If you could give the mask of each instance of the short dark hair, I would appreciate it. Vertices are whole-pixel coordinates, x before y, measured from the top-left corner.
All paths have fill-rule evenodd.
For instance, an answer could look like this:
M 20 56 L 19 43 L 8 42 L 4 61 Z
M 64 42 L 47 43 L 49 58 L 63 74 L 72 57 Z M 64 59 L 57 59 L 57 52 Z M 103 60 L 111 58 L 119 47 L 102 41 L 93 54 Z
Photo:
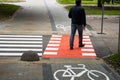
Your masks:
M 81 0 L 76 0 L 75 2 L 77 6 L 81 5 Z

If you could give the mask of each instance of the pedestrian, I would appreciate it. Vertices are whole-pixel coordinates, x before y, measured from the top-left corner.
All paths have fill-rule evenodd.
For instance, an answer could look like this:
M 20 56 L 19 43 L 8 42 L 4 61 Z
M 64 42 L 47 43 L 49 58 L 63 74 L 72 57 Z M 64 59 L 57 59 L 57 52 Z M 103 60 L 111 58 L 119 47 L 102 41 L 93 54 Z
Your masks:
M 69 12 L 68 17 L 71 18 L 71 29 L 70 42 L 70 49 L 72 50 L 74 46 L 74 38 L 76 31 L 77 29 L 78 31 L 79 37 L 78 35 L 79 42 L 78 47 L 84 47 L 85 44 L 82 43 L 83 35 L 83 29 L 85 29 L 86 23 L 86 16 L 84 8 L 81 7 L 81 0 L 77 0 L 75 1 L 76 5 L 71 8 Z

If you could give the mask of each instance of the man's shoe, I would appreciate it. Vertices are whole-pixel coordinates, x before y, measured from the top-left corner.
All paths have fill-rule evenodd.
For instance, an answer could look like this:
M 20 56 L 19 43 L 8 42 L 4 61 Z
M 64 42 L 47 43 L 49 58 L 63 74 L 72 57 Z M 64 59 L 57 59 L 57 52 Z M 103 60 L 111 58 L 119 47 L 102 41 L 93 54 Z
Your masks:
M 70 47 L 70 50 L 73 50 L 73 47 Z
M 84 44 L 80 45 L 78 46 L 80 47 L 84 47 L 86 45 Z

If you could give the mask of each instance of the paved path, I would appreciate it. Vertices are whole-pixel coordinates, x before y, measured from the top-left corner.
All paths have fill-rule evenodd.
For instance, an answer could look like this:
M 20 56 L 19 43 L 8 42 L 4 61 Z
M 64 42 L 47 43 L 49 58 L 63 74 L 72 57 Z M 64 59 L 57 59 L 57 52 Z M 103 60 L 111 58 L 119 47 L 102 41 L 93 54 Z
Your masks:
M 38 1 L 37 2 L 32 0 L 27 0 L 26 2 L 18 3 L 17 4 L 22 6 L 22 8 L 15 14 L 17 14 L 14 18 L 14 19 L 7 22 L 3 23 L 3 27 L 2 27 L 0 32 L 6 34 L 44 34 L 48 32 L 51 32 L 51 25 L 50 20 L 48 15 L 48 11 L 45 4 L 44 0 Z
M 102 59 L 91 59 L 71 58 L 41 58 L 41 60 L 37 62 L 26 62 L 20 61 L 20 57 L 0 57 L 0 79 L 3 80 L 29 80 L 75 80 L 93 80 L 93 78 L 96 80 L 119 80 L 120 78 L 116 72 L 107 65 L 106 65 Z M 67 17 L 67 11 L 60 5 L 55 2 L 55 0 L 51 0 L 50 2 L 47 2 L 47 0 L 33 1 L 35 0 L 27 0 L 27 2 L 20 3 L 19 5 L 22 5 L 23 7 L 14 19 L 15 20 L 12 20 L 7 22 L 3 22 L 1 28 L 0 33 L 3 34 L 38 34 L 42 35 L 43 34 L 47 36 L 46 37 L 44 40 L 50 41 L 46 38 L 49 37 L 46 35 L 56 34 L 69 34 L 70 30 L 70 21 Z M 104 36 L 104 39 L 108 38 L 107 36 L 103 35 L 99 35 L 96 33 L 100 31 L 99 30 L 97 26 L 101 24 L 98 24 L 94 26 L 95 23 L 92 21 L 97 20 L 98 22 L 96 23 L 99 23 L 99 18 L 98 20 L 95 18 L 88 18 L 88 23 L 90 26 L 84 33 L 84 34 L 89 35 L 92 42 L 93 42 L 93 46 L 96 52 L 97 56 L 102 57 L 106 55 L 108 55 L 110 50 L 108 46 L 106 48 L 106 43 L 104 43 L 103 38 Z M 76 73 L 81 73 L 77 76 L 72 78 L 67 74 L 71 74 L 71 72 L 66 73 L 67 77 L 61 77 L 62 73 L 60 73 L 56 74 L 55 72 L 62 69 L 62 72 L 66 70 L 65 65 L 67 65 L 67 68 L 73 68 L 77 70 L 73 71 L 72 70 L 72 75 Z M 55 27 L 59 24 L 61 24 L 65 26 L 66 27 L 61 28 Z M 107 50 L 107 54 L 106 52 Z
M 97 33 L 101 33 L 101 18 L 99 17 L 91 17 L 87 18 L 87 22 L 90 26 L 88 27 L 90 31 L 91 35 L 92 33 L 91 39 L 93 40 L 93 44 L 97 53 L 98 57 L 103 57 L 116 52 L 118 51 L 118 41 L 119 25 L 119 19 L 116 15 L 116 17 L 114 16 L 112 17 L 106 17 L 104 18 L 103 33 L 105 34 L 99 34 Z

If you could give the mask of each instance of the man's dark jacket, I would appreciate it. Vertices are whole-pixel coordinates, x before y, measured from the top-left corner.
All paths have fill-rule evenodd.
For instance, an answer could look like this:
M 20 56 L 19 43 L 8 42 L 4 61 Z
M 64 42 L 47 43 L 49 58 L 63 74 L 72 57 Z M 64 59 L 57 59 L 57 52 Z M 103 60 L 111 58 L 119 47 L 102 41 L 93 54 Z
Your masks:
M 80 6 L 73 6 L 70 10 L 68 16 L 68 17 L 72 19 L 72 24 L 75 24 L 82 25 L 86 26 L 86 17 L 85 10 Z

